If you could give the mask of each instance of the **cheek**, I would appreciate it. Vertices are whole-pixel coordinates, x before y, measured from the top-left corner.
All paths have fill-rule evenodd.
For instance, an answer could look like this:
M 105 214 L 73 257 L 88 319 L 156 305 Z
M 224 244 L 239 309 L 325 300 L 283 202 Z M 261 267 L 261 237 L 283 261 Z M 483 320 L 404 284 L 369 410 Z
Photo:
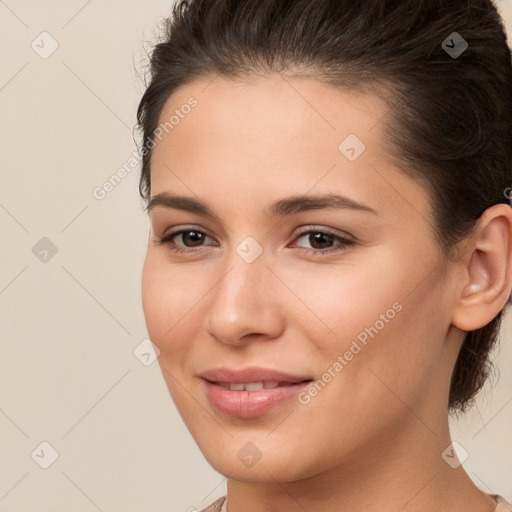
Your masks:
M 303 333 L 302 338 L 306 341 L 314 341 L 315 345 L 325 351 L 348 349 L 351 340 L 357 337 L 364 343 L 365 338 L 369 337 L 368 328 L 373 332 L 390 330 L 386 327 L 399 316 L 408 278 L 405 268 L 399 269 L 383 265 L 369 256 L 363 260 L 354 256 L 331 266 L 309 264 L 283 267 L 277 270 L 280 280 L 285 284 L 288 291 L 277 281 L 276 292 L 282 289 L 280 302 L 283 307 L 283 315 L 289 317 L 291 324 L 300 325 Z
M 194 409 L 194 402 L 191 398 L 190 391 L 183 388 L 183 376 L 191 351 L 198 326 L 194 321 L 195 305 L 204 293 L 200 294 L 196 287 L 191 286 L 190 270 L 172 269 L 162 256 L 149 248 L 143 266 L 141 287 L 143 308 L 147 330 L 150 338 L 160 351 L 158 362 L 171 397 L 181 416 L 186 420 Z M 201 281 L 193 280 L 196 285 Z
M 312 314 L 296 316 L 296 323 L 301 331 L 307 360 L 311 361 L 321 381 L 317 387 L 326 400 L 343 401 L 346 405 L 357 404 L 359 409 L 379 408 L 379 404 L 387 403 L 387 397 L 396 393 L 404 400 L 414 401 L 433 374 L 441 352 L 444 335 L 442 322 L 432 322 L 434 318 L 443 318 L 443 298 L 438 291 L 443 284 L 437 281 L 435 271 L 429 279 L 419 276 L 415 266 L 395 257 L 388 260 L 387 265 L 367 264 L 364 272 L 357 271 L 355 266 L 351 269 L 334 269 L 328 276 L 324 271 L 309 270 L 306 277 L 295 278 L 294 284 L 301 289 L 310 291 L 303 296 Z M 287 279 L 293 279 L 290 271 Z M 322 391 L 328 387 L 330 391 Z
M 339 388 L 355 408 L 370 411 L 378 411 L 385 416 L 400 415 L 425 400 L 434 383 L 438 381 L 437 374 L 445 336 L 442 310 L 443 306 L 435 287 L 436 283 L 430 281 L 417 288 L 414 293 L 409 293 L 409 287 L 398 290 L 384 300 L 372 304 L 372 318 L 367 318 L 367 324 L 359 326 L 352 324 L 359 332 L 343 341 L 346 349 L 344 360 L 352 359 L 346 365 L 338 382 Z
M 201 294 L 197 287 L 198 280 L 192 282 L 195 286 L 191 286 L 192 278 L 187 271 L 181 271 L 171 268 L 162 256 L 149 248 L 143 265 L 141 289 L 142 293 L 142 304 L 148 333 L 152 341 L 160 350 L 163 356 L 171 348 L 179 349 L 178 339 L 184 339 L 177 334 L 188 326 L 194 311 L 194 305 L 200 300 Z

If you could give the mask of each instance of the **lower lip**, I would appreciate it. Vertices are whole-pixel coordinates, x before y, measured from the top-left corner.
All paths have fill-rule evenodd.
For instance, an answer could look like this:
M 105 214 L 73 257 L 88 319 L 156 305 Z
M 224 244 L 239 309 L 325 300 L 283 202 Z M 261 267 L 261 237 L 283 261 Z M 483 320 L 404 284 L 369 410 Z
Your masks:
M 245 390 L 235 391 L 226 388 L 203 379 L 206 387 L 206 395 L 211 404 L 220 412 L 231 417 L 244 418 L 253 418 L 264 414 L 273 408 L 287 400 L 295 396 L 312 382 L 310 381 L 294 384 L 279 386 L 272 389 L 265 389 L 250 391 Z

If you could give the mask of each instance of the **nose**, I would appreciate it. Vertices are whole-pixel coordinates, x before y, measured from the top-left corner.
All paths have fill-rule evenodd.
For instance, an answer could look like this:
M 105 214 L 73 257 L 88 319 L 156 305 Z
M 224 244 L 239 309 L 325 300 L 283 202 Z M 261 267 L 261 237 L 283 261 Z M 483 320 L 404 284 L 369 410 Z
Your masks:
M 269 268 L 263 254 L 253 262 L 248 263 L 235 252 L 225 268 L 227 268 L 210 294 L 210 303 L 206 309 L 208 316 L 207 326 L 209 334 L 222 343 L 230 344 L 235 346 L 242 345 L 250 339 L 275 339 L 281 335 L 284 324 L 284 310 L 279 303 L 279 288 L 280 282 Z

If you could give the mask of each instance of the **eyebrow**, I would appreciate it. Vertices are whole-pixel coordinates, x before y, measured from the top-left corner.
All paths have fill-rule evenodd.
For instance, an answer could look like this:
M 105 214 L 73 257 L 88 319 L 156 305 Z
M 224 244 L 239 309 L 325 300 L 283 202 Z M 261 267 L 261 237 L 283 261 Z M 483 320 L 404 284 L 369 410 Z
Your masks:
M 269 205 L 266 210 L 266 215 L 272 217 L 282 217 L 306 211 L 326 209 L 332 208 L 339 209 L 348 209 L 378 214 L 376 210 L 367 205 L 358 202 L 345 196 L 334 194 L 326 194 L 324 195 L 294 196 L 281 199 Z M 149 213 L 158 207 L 177 209 L 209 217 L 220 220 L 218 216 L 203 202 L 195 198 L 185 196 L 173 195 L 167 192 L 162 192 L 151 198 L 146 209 Z

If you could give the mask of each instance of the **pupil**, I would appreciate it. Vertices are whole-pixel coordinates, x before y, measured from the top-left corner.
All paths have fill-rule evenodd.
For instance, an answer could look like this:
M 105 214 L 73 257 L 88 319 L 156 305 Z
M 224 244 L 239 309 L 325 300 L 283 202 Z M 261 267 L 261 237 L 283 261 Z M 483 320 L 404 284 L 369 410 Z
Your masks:
M 331 236 L 321 233 L 317 233 L 315 234 L 310 234 L 310 242 L 313 248 L 317 248 L 322 249 L 320 248 L 325 248 L 325 243 L 323 247 L 315 247 L 315 243 L 316 245 L 319 241 L 321 246 L 322 238 L 327 239 L 327 244 L 329 244 Z
M 192 234 L 196 235 L 191 237 L 192 239 L 196 238 L 199 240 L 194 240 L 192 241 L 192 245 L 200 245 L 200 244 L 202 240 L 202 234 L 194 231 L 190 231 L 183 234 L 185 236 L 189 236 Z

